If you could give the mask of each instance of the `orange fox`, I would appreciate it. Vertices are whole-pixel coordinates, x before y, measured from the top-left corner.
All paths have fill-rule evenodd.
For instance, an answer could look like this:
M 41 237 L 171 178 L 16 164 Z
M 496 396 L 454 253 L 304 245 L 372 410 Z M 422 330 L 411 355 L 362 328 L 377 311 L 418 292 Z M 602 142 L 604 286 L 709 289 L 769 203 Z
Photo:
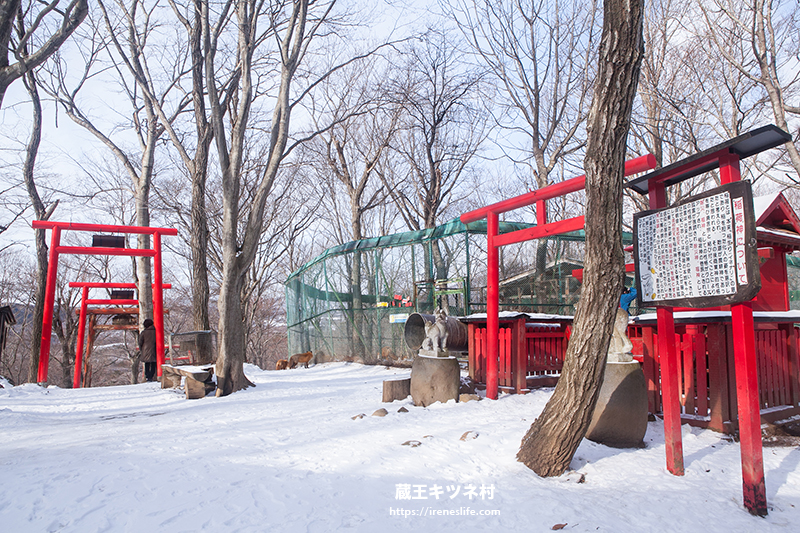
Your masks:
M 285 359 L 281 359 L 277 361 L 276 366 L 276 370 L 280 370 L 287 369 L 289 364 L 289 361 Z
M 304 353 L 292 355 L 289 360 L 289 368 L 292 369 L 296 367 L 300 363 L 304 364 L 307 369 L 308 367 L 308 363 L 313 357 L 312 350 Z

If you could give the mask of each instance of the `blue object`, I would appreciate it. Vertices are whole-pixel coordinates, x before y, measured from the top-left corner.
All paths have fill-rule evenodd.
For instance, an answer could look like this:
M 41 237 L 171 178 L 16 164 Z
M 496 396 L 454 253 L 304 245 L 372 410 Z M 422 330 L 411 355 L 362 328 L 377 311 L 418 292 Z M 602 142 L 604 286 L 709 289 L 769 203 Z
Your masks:
M 629 292 L 622 294 L 620 300 L 620 307 L 625 311 L 629 313 L 629 307 L 631 303 L 635 300 L 637 296 L 637 292 L 636 288 L 631 288 Z

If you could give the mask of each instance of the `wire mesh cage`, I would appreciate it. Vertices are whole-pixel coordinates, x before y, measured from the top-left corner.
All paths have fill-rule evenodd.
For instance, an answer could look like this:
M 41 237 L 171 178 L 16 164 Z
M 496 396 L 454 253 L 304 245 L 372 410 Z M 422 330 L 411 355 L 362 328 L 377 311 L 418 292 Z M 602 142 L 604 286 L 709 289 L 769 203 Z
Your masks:
M 168 364 L 179 365 L 199 365 L 210 364 L 216 360 L 216 333 L 209 330 L 207 331 L 198 331 L 179 333 L 174 333 L 169 335 L 169 352 L 167 358 Z
M 357 361 L 369 364 L 409 365 L 414 355 L 405 345 L 403 337 L 405 319 L 412 313 L 432 314 L 437 308 L 444 308 L 450 316 L 463 316 L 486 311 L 486 222 L 482 221 L 465 225 L 457 219 L 435 228 L 355 241 L 329 249 L 293 273 L 285 282 L 289 353 L 314 352 L 316 361 Z M 580 293 L 580 285 L 572 271 L 583 267 L 584 236 L 582 231 L 541 240 L 503 247 L 500 256 L 500 310 L 573 315 Z M 532 224 L 500 222 L 500 234 L 527 228 Z M 631 243 L 631 236 L 625 233 L 624 242 Z

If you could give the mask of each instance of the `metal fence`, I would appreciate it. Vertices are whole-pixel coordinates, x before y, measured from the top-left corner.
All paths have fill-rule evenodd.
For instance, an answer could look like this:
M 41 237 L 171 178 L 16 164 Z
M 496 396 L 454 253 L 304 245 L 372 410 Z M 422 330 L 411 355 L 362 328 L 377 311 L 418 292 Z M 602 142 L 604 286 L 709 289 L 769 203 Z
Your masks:
M 329 249 L 293 273 L 285 283 L 287 312 L 289 353 L 314 352 L 316 361 L 343 360 L 361 361 L 366 363 L 399 364 L 410 361 L 413 355 L 403 343 L 404 320 L 411 312 L 431 313 L 438 307 L 445 308 L 450 316 L 462 316 L 485 311 L 486 267 L 486 221 L 465 225 L 456 219 L 436 228 L 355 241 Z M 504 247 L 501 253 L 501 308 L 557 314 L 573 314 L 580 292 L 579 282 L 571 275 L 573 270 L 582 268 L 583 231 L 540 241 Z M 500 233 L 526 228 L 531 224 L 501 223 Z

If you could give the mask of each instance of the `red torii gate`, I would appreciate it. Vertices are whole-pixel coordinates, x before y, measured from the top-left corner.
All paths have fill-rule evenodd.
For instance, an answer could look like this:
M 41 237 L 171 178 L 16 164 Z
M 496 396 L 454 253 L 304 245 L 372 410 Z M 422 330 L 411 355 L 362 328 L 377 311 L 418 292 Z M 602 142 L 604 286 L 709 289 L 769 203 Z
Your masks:
M 547 224 L 546 209 L 546 200 L 585 189 L 585 175 L 567 180 L 463 214 L 459 219 L 466 224 L 487 218 L 487 339 L 486 398 L 497 399 L 498 395 L 499 309 L 499 247 L 503 246 L 579 230 L 584 228 L 584 217 L 581 216 Z M 536 204 L 537 226 L 500 235 L 498 234 L 499 222 L 499 214 L 527 206 Z M 656 159 L 651 153 L 626 162 L 624 174 L 627 176 L 651 170 L 656 167 Z
M 90 289 L 95 288 L 118 289 L 137 289 L 136 285 L 132 283 L 79 282 L 69 282 L 70 287 L 82 289 L 77 341 L 76 343 L 75 364 L 73 388 L 80 388 L 82 385 L 81 374 L 81 368 L 83 352 L 84 338 L 84 332 L 86 324 L 86 317 L 89 305 L 109 305 L 126 306 L 139 305 L 139 301 L 134 299 L 89 299 L 88 294 Z M 161 289 L 170 289 L 172 284 L 162 284 Z M 152 285 L 155 293 L 155 284 Z
M 48 268 L 38 372 L 38 383 L 47 383 L 52 327 L 58 261 L 60 254 L 122 256 L 133 257 L 153 257 L 153 308 L 156 333 L 158 375 L 161 376 L 161 366 L 164 362 L 163 280 L 162 269 L 161 236 L 174 236 L 178 234 L 177 229 L 169 228 L 93 224 L 47 221 L 32 221 L 32 227 L 36 229 L 51 230 L 51 242 L 49 252 Z M 102 247 L 74 247 L 61 245 L 61 232 L 67 230 L 89 232 L 99 232 L 144 235 L 149 234 L 153 238 L 152 249 Z M 127 300 L 107 300 L 118 304 Z
M 758 391 L 758 375 L 752 302 L 731 305 L 731 312 L 734 352 L 744 503 L 749 512 L 755 515 L 766 516 L 767 510 Z M 773 125 L 756 129 L 629 182 L 625 186 L 643 194 L 648 194 L 651 209 L 667 208 L 666 187 L 718 168 L 722 185 L 741 180 L 740 160 L 791 141 L 792 136 Z M 658 350 L 662 363 L 661 383 L 663 403 L 667 468 L 674 475 L 684 475 L 680 409 L 680 371 L 675 343 L 675 327 L 672 307 L 657 307 Z

